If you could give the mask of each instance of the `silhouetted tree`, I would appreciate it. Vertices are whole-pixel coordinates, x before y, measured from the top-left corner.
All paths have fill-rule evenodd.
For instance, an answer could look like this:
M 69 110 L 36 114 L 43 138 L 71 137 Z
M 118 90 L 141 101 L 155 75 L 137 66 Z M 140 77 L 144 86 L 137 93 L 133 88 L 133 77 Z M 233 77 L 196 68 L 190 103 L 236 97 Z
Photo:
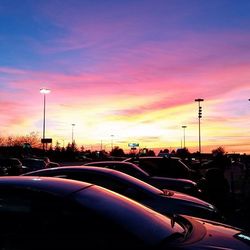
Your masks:
M 117 146 L 115 146 L 110 153 L 111 156 L 121 157 L 126 155 L 125 154 L 122 148 L 120 148 Z
M 56 145 L 54 149 L 55 151 L 60 152 L 61 150 L 60 144 L 57 140 Z
M 210 165 L 210 167 L 213 167 L 218 168 L 224 171 L 231 163 L 229 159 L 226 156 L 225 151 L 223 147 L 219 147 L 216 149 L 212 150 L 213 159 Z
M 177 156 L 183 159 L 188 158 L 190 158 L 191 155 L 188 149 L 185 147 L 186 148 L 177 149 L 176 154 Z
M 170 152 L 169 149 L 165 149 L 162 151 L 161 149 L 162 153 L 167 153 L 168 154 Z
M 22 136 L 10 136 L 12 135 L 5 137 L 1 137 L 0 140 L 0 146 L 21 146 L 26 143 L 28 143 L 32 146 L 30 147 L 37 147 L 37 148 L 41 147 L 41 144 L 39 134 L 36 132 L 32 132 L 28 135 Z
M 28 135 L 27 135 L 23 138 L 23 142 L 21 143 L 28 143 L 33 147 L 41 147 L 41 142 L 40 137 L 38 132 L 32 132 Z
M 155 152 L 151 149 L 150 150 L 146 148 L 142 148 L 144 149 L 140 149 L 139 154 L 141 156 L 155 156 Z
M 171 155 L 175 155 L 176 153 L 175 149 L 174 151 L 173 149 L 171 152 Z
M 221 146 L 217 148 L 212 150 L 213 157 L 214 156 L 221 155 L 225 155 L 225 151 L 223 147 L 222 148 Z
M 147 148 L 143 148 L 139 150 L 139 155 L 144 156 L 146 156 L 148 153 L 148 149 Z
M 155 156 L 155 152 L 151 149 L 149 150 L 148 151 L 147 156 Z
M 14 138 L 12 136 L 8 136 L 6 140 L 6 146 L 14 146 L 15 145 Z

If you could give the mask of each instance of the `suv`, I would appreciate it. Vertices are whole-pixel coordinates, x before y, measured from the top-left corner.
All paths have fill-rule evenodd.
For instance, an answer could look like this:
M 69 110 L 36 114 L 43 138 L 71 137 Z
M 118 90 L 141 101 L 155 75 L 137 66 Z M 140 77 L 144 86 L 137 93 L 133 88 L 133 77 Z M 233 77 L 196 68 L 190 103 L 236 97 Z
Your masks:
M 0 175 L 19 175 L 23 173 L 23 167 L 21 161 L 17 158 L 0 158 Z
M 152 176 L 156 176 L 174 178 L 181 178 L 190 179 L 195 181 L 199 181 L 201 179 L 201 175 L 197 172 L 196 171 L 191 169 L 184 163 L 183 163 L 181 159 L 177 157 L 156 157 L 147 156 L 143 157 L 139 157 L 129 158 L 123 161 L 127 162 L 131 162 L 138 165 L 140 168 L 144 170 Z
M 23 160 L 22 158 L 22 163 L 26 168 L 26 172 L 33 171 L 45 168 L 47 168 L 48 163 L 46 163 L 43 159 L 33 158 L 24 158 Z
M 174 178 L 163 177 L 151 176 L 144 170 L 135 164 L 130 162 L 112 161 L 101 161 L 97 162 L 92 162 L 84 164 L 84 166 L 94 166 L 107 168 L 116 170 L 125 173 L 141 180 L 147 183 L 160 189 L 170 189 L 189 194 L 193 196 L 196 196 L 200 198 L 203 198 L 203 190 L 198 187 L 197 183 L 188 179 Z

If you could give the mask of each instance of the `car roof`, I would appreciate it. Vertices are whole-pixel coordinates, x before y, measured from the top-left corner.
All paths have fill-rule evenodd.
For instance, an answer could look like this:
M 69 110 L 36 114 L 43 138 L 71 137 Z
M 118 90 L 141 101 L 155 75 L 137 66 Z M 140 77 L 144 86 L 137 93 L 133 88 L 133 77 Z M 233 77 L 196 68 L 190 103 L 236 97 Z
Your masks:
M 113 165 L 124 165 L 134 167 L 132 168 L 136 169 L 147 176 L 149 176 L 149 174 L 144 170 L 137 165 L 132 162 L 124 161 L 98 161 L 94 162 L 89 162 L 83 165 L 86 166 L 94 166 L 95 164 L 98 165 L 112 164 Z
M 73 180 L 63 179 L 50 177 L 22 176 L 2 176 L 4 177 L 0 177 L 0 188 L 6 187 L 30 189 L 38 190 L 46 192 L 53 193 L 54 195 L 65 196 L 66 196 L 72 193 L 89 187 L 93 185 L 88 183 Z
M 41 173 L 47 173 L 55 171 L 60 171 L 67 170 L 88 172 L 93 173 L 93 172 L 102 174 L 116 178 L 135 186 L 139 187 L 151 193 L 158 194 L 162 193 L 163 192 L 159 189 L 134 177 L 119 171 L 112 169 L 105 168 L 101 167 L 89 166 L 81 165 L 83 166 L 74 166 L 60 167 L 44 169 L 39 170 L 31 172 L 24 174 L 25 175 L 33 175 Z
M 29 161 L 40 162 L 44 162 L 44 159 L 38 158 L 25 158 L 21 160 L 24 161 Z
M 16 162 L 21 163 L 21 162 L 18 158 L 10 157 L 11 158 L 7 157 L 5 158 L 0 158 L 0 162 L 2 163 L 3 162 Z
M 136 160 L 145 159 L 164 159 L 177 160 L 181 160 L 181 158 L 174 156 L 141 156 L 137 157 L 132 157 L 125 160 L 129 160 L 134 159 Z
M 140 169 L 137 165 L 132 163 L 133 162 L 121 161 L 95 161 L 93 162 L 94 161 L 83 164 L 87 166 L 87 165 L 100 164 L 126 164 L 131 165 Z
M 134 163 L 133 162 L 125 161 L 98 161 L 96 162 L 90 162 L 83 165 L 84 166 L 94 166 L 95 164 L 99 165 L 112 164 L 118 164 L 125 165 L 123 164 L 129 165 L 144 174 L 152 179 L 156 179 L 155 180 L 159 179 L 168 181 L 173 183 L 174 181 L 175 183 L 177 182 L 185 184 L 187 183 L 195 185 L 197 184 L 193 181 L 188 179 L 180 178 L 157 176 L 151 176 L 143 169 Z M 146 158 L 163 158 L 161 157 L 143 157 Z M 180 159 L 178 157 L 174 157 L 178 160 Z M 129 158 L 127 159 L 131 159 L 133 158 Z M 117 171 L 119 171 L 118 169 Z
M 23 174 L 22 176 L 25 176 L 31 174 L 42 172 L 47 172 L 56 170 L 65 169 L 79 169 L 92 170 L 90 171 L 95 170 L 102 173 L 110 173 L 117 172 L 122 175 L 123 173 L 116 171 L 112 169 L 100 167 L 91 166 L 79 165 L 74 165 L 70 166 L 71 165 L 67 166 L 55 167 L 51 168 L 41 169 L 34 171 Z

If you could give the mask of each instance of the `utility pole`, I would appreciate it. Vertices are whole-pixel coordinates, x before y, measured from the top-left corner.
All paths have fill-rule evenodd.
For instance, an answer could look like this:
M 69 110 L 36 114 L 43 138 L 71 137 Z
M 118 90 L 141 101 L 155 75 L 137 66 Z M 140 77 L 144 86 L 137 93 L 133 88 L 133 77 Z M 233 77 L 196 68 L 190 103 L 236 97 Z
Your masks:
M 184 147 L 182 148 L 185 148 L 185 129 L 188 127 L 185 125 L 182 126 L 183 130 L 183 135 Z
M 72 124 L 72 146 L 74 142 L 74 128 L 75 124 Z
M 50 93 L 50 89 L 42 88 L 41 90 L 40 88 L 40 93 L 43 94 L 43 136 L 42 138 L 43 150 L 45 150 L 45 145 L 46 143 L 46 151 L 47 149 L 47 142 L 45 143 L 45 137 L 46 139 L 45 131 L 46 127 L 45 129 L 46 112 L 46 94 L 49 94 Z
M 200 124 L 200 120 L 202 117 L 202 107 L 200 106 L 200 102 L 202 102 L 205 100 L 200 98 L 199 99 L 195 99 L 195 102 L 198 102 L 198 114 L 199 130 L 199 153 L 201 153 L 201 131 Z

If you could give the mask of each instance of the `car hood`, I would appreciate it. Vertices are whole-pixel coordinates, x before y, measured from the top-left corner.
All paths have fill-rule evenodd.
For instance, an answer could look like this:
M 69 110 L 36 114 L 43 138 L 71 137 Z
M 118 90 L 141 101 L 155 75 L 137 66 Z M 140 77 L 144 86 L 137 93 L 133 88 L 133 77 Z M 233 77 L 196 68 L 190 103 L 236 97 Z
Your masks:
M 182 178 L 175 178 L 163 177 L 155 176 L 151 176 L 152 181 L 153 180 L 162 181 L 162 182 L 166 181 L 172 183 L 170 182 L 176 183 L 174 182 L 181 183 L 195 184 L 195 182 L 191 180 Z
M 162 197 L 172 198 L 176 200 L 180 200 L 184 202 L 192 203 L 196 203 L 194 204 L 205 207 L 210 209 L 213 210 L 215 209 L 215 207 L 209 203 L 198 198 L 182 193 L 174 191 L 173 191 L 167 189 L 163 189 L 163 192 Z
M 163 189 L 168 189 L 175 190 L 179 192 L 190 194 L 190 195 L 198 197 L 202 197 L 204 195 L 203 194 L 202 190 L 199 189 L 197 183 L 193 181 L 186 179 L 167 178 L 165 177 L 151 177 L 146 181 L 150 184 L 162 190 Z
M 193 228 L 193 232 L 189 238 L 183 243 L 183 247 L 185 244 L 185 249 L 209 249 L 207 250 L 216 249 L 226 250 L 235 249 L 250 249 L 250 235 L 242 230 L 228 225 L 207 220 L 200 219 L 192 217 L 186 216 L 182 216 L 191 222 Z

